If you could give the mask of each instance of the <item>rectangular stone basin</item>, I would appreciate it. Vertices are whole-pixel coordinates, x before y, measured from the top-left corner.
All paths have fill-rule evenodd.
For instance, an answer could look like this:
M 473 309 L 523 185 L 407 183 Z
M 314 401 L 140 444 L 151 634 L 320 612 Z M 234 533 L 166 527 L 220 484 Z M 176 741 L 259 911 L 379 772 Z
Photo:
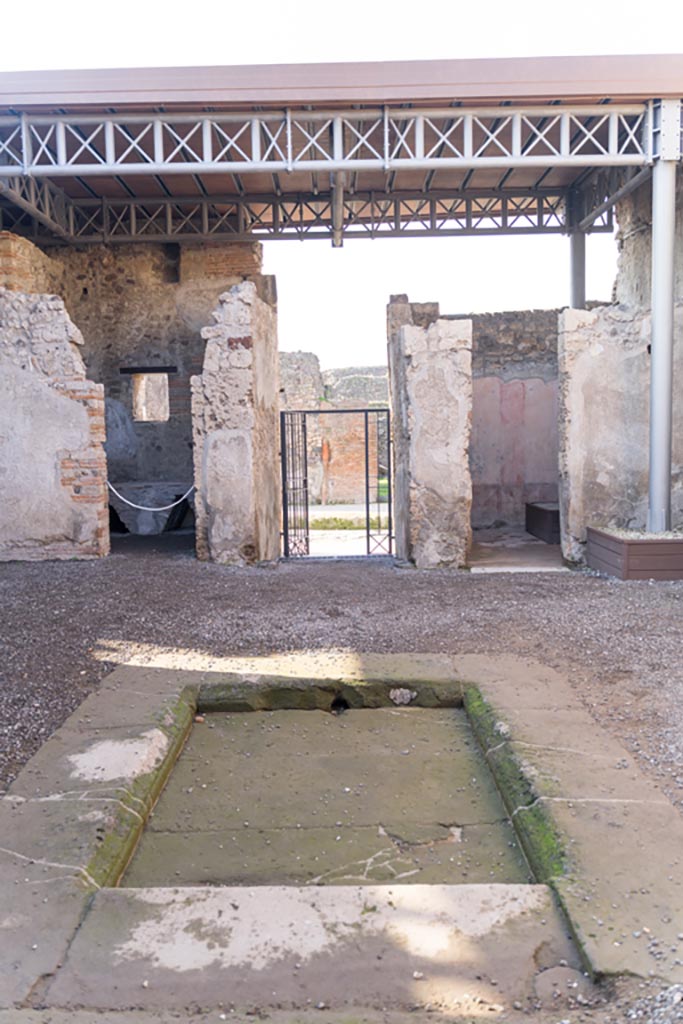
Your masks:
M 485 762 L 462 709 L 389 708 L 349 710 L 337 715 L 322 711 L 287 711 L 207 714 L 195 727 L 156 807 L 121 885 L 128 887 L 219 885 L 340 885 L 516 883 L 531 881 L 527 866 Z

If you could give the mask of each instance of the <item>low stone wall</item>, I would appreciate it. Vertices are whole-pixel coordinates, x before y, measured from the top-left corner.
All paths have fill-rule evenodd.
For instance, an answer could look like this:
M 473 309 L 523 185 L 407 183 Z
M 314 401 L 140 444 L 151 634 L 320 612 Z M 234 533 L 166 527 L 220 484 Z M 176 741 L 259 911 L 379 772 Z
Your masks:
M 393 299 L 388 309 L 389 361 L 394 440 L 395 521 L 396 555 L 412 562 L 419 568 L 457 567 L 465 565 L 471 541 L 471 510 L 472 492 L 468 453 L 470 439 L 472 396 L 471 354 L 472 342 L 472 325 L 470 321 L 436 319 L 422 326 L 423 309 L 399 296 Z
M 0 560 L 24 559 L 28 560 L 95 557 L 107 554 L 109 550 L 103 388 L 87 379 L 81 354 L 82 336 L 69 318 L 62 300 L 55 296 L 30 294 L 0 288 L 0 491 L 2 506 L 0 517 Z
M 560 414 L 560 491 L 562 546 L 565 558 L 582 562 L 588 524 L 597 527 L 613 526 L 641 529 L 646 525 L 648 497 L 648 448 L 649 438 L 650 314 L 624 306 L 607 306 L 588 311 L 564 310 L 559 321 Z M 679 390 L 674 392 L 672 513 L 674 526 L 683 526 L 683 403 Z M 683 381 L 683 346 L 675 345 L 674 380 Z M 683 333 L 683 304 L 675 310 L 675 334 L 679 339 Z
M 280 505 L 280 469 L 278 455 L 278 394 L 277 333 L 273 278 L 260 278 L 235 286 L 221 295 L 211 325 L 201 331 L 206 344 L 202 374 L 192 378 L 192 396 L 197 554 L 200 559 L 230 564 L 247 564 L 276 559 L 279 554 Z

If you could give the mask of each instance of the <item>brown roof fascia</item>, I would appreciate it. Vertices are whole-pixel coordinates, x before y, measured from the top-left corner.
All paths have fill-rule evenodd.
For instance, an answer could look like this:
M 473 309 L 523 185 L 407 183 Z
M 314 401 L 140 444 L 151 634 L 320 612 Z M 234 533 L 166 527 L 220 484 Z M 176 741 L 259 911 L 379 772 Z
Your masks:
M 106 108 L 218 108 L 261 107 L 309 104 L 319 107 L 358 103 L 373 105 L 412 102 L 443 104 L 458 101 L 466 103 L 531 102 L 535 104 L 549 100 L 586 101 L 607 97 L 621 101 L 683 96 L 683 55 L 648 55 L 485 59 L 400 62 L 269 65 L 228 67 L 113 69 L 0 73 L 0 108 L 18 110 L 87 108 L 96 111 Z

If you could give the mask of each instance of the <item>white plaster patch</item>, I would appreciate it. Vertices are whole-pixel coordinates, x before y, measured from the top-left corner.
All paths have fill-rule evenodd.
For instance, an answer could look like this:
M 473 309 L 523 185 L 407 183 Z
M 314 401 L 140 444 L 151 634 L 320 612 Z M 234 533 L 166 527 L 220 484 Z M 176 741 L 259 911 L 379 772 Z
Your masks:
M 216 894 L 193 892 L 192 897 L 179 902 L 165 890 L 146 890 L 137 897 L 147 903 L 162 905 L 161 911 L 136 925 L 129 940 L 114 950 L 116 957 L 125 960 L 151 959 L 155 966 L 182 972 L 213 966 L 250 966 L 255 970 L 261 970 L 288 956 L 294 956 L 303 961 L 333 945 L 352 930 L 353 923 L 334 922 L 334 931 L 328 928 L 324 913 L 297 889 L 276 889 L 265 887 L 259 890 L 233 889 Z
M 92 781 L 111 781 L 119 779 L 132 779 L 153 770 L 162 759 L 168 747 L 169 739 L 160 729 L 152 729 L 135 738 L 120 740 L 104 740 L 96 742 L 84 752 L 67 756 L 73 767 L 71 777 Z
M 547 889 L 542 886 L 517 885 L 435 886 L 406 886 L 328 887 L 314 891 L 291 887 L 227 888 L 217 891 L 150 889 L 135 892 L 136 918 L 145 903 L 156 908 L 132 926 L 129 938 L 113 949 L 117 961 L 150 961 L 153 966 L 181 972 L 212 967 L 248 967 L 260 971 L 290 957 L 302 963 L 319 954 L 344 945 L 351 937 L 355 943 L 380 935 L 391 944 L 421 958 L 456 960 L 463 944 L 501 930 L 507 923 L 529 913 L 548 913 L 552 903 Z

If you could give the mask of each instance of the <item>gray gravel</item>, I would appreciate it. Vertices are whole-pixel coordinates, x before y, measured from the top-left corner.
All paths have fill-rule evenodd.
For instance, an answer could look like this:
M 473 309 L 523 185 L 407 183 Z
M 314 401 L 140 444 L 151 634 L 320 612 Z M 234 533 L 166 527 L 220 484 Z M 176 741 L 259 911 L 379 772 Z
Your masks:
M 419 571 L 363 561 L 291 563 L 268 569 L 237 570 L 194 560 L 188 537 L 156 539 L 125 538 L 107 560 L 87 562 L 13 563 L 0 566 L 1 623 L 0 786 L 8 784 L 28 758 L 114 666 L 100 657 L 109 642 L 120 644 L 125 658 L 147 644 L 189 649 L 216 656 L 341 648 L 383 652 L 398 651 L 505 654 L 530 657 L 569 673 L 575 687 L 596 718 L 623 741 L 676 804 L 683 809 L 683 583 L 618 582 L 586 573 L 559 574 L 479 575 L 449 571 Z

